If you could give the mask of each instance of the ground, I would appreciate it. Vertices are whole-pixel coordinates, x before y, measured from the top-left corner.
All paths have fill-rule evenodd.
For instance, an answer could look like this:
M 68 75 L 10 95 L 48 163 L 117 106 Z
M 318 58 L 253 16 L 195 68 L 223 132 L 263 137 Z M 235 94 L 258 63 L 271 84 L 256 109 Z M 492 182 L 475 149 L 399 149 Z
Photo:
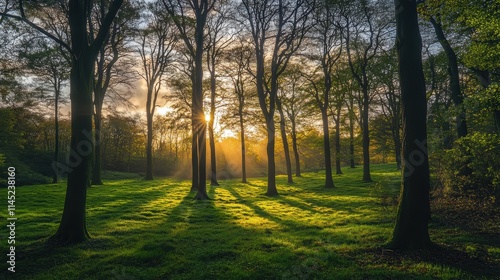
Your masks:
M 91 187 L 88 191 L 87 221 L 92 240 L 83 244 L 63 248 L 50 245 L 47 240 L 57 229 L 63 207 L 65 183 L 18 187 L 16 193 L 16 273 L 7 273 L 5 264 L 2 274 L 14 279 L 272 279 L 493 279 L 500 274 L 500 234 L 497 210 L 491 210 L 479 225 L 472 223 L 465 225 L 463 219 L 451 219 L 462 214 L 454 204 L 448 206 L 433 202 L 433 219 L 430 226 L 431 239 L 440 246 L 429 251 L 415 252 L 398 252 L 382 249 L 391 234 L 395 218 L 400 176 L 393 164 L 371 166 L 374 183 L 361 183 L 361 168 L 342 170 L 346 174 L 334 176 L 336 189 L 324 189 L 322 172 L 306 173 L 293 184 L 287 184 L 285 175 L 277 178 L 280 196 L 271 198 L 265 196 L 265 178 L 250 179 L 250 184 L 243 184 L 236 180 L 221 180 L 221 186 L 209 188 L 210 201 L 195 201 L 189 191 L 191 182 L 173 179 L 146 181 L 137 176 L 107 173 L 104 186 Z

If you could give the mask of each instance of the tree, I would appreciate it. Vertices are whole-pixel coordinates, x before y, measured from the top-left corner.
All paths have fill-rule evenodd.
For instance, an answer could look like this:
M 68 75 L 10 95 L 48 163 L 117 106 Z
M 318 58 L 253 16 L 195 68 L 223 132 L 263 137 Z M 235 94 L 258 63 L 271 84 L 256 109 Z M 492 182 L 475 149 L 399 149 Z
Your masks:
M 295 169 L 296 177 L 301 177 L 301 169 L 299 148 L 298 141 L 298 136 L 299 118 L 303 118 L 310 113 L 309 108 L 309 104 L 305 89 L 307 81 L 304 79 L 302 71 L 299 69 L 300 65 L 291 65 L 284 73 L 281 89 L 286 92 L 280 96 L 281 103 L 283 104 L 283 109 L 290 121 L 290 132 L 292 143 L 292 147 L 295 160 Z
M 309 79 L 314 89 L 312 92 L 317 105 L 321 112 L 323 128 L 323 139 L 325 163 L 326 172 L 325 183 L 325 188 L 333 188 L 334 184 L 332 175 L 332 171 L 329 124 L 328 110 L 330 102 L 330 97 L 332 90 L 332 78 L 334 66 L 341 56 L 342 52 L 342 39 L 340 32 L 339 20 L 337 16 L 334 4 L 330 3 L 326 3 L 316 9 L 316 15 L 314 19 L 313 35 L 312 35 L 315 54 L 310 56 L 315 63 L 319 63 L 319 67 L 322 78 L 321 85 L 317 84 L 320 81 L 314 81 L 315 78 Z M 337 172 L 339 167 L 337 165 Z
M 94 89 L 94 105 L 95 109 L 94 118 L 94 141 L 95 145 L 91 185 L 102 185 L 101 172 L 101 130 L 102 114 L 104 103 L 106 97 L 114 103 L 122 102 L 127 103 L 129 96 L 119 92 L 115 89 L 122 86 L 131 88 L 131 82 L 134 78 L 133 61 L 129 56 L 130 50 L 126 45 L 127 38 L 130 37 L 138 15 L 136 8 L 132 6 L 128 1 L 123 6 L 113 22 L 109 34 L 100 50 L 96 61 L 96 65 Z M 100 9 L 95 14 L 94 22 L 101 22 L 105 15 L 105 9 Z
M 416 0 L 407 1 L 395 0 L 397 32 L 396 46 L 398 54 L 402 106 L 403 126 L 403 170 L 402 187 L 396 223 L 389 247 L 397 249 L 417 249 L 428 248 L 431 244 L 428 229 L 428 224 L 430 217 L 429 188 L 430 190 L 429 168 L 426 139 L 427 139 L 426 121 L 427 105 L 421 53 L 422 45 L 418 23 L 416 4 Z
M 145 29 L 141 31 L 139 36 L 140 42 L 140 46 L 137 51 L 140 55 L 142 66 L 142 71 L 140 75 L 146 83 L 147 91 L 146 111 L 147 123 L 146 168 L 146 180 L 153 180 L 153 150 L 152 146 L 153 140 L 153 120 L 156 108 L 157 101 L 161 86 L 164 82 L 164 78 L 167 68 L 171 61 L 177 34 L 173 32 L 173 28 L 170 16 L 165 16 L 155 3 L 148 5 L 148 12 L 146 16 L 149 20 L 148 25 Z
M 362 95 L 360 99 L 361 122 L 363 139 L 362 143 L 363 149 L 363 182 L 372 182 L 370 172 L 370 156 L 369 149 L 370 145 L 369 130 L 369 113 L 371 97 L 370 92 L 370 83 L 367 70 L 370 62 L 375 56 L 382 45 L 383 33 L 388 24 L 387 20 L 384 21 L 376 18 L 375 8 L 365 1 L 360 1 L 359 10 L 350 11 L 348 10 L 343 12 L 344 19 L 345 43 L 349 65 L 354 79 L 358 84 L 361 90 Z M 383 15 L 378 16 L 383 18 Z
M 252 50 L 247 46 L 242 44 L 231 49 L 226 52 L 226 58 L 230 64 L 225 69 L 231 80 L 233 87 L 233 92 L 237 100 L 237 113 L 240 133 L 241 153 L 242 182 L 247 184 L 246 159 L 245 128 L 246 100 L 249 97 L 247 87 L 250 82 L 247 72 L 250 62 L 250 58 Z
M 193 172 L 193 187 L 197 187 L 197 192 L 195 199 L 205 200 L 209 198 L 206 189 L 206 125 L 205 116 L 203 110 L 203 75 L 204 31 L 208 14 L 213 10 L 216 0 L 162 0 L 167 11 L 178 29 L 180 36 L 183 40 L 188 51 L 189 56 L 193 61 L 195 66 L 192 73 L 192 120 L 193 142 L 193 156 L 192 160 Z M 194 22 L 194 43 L 192 39 L 191 27 Z M 195 17 L 192 18 L 188 15 L 188 11 Z
M 207 41 L 208 45 L 206 49 L 207 53 L 207 67 L 210 74 L 210 119 L 208 120 L 209 142 L 210 146 L 211 172 L 210 176 L 211 186 L 218 186 L 219 184 L 217 180 L 217 167 L 214 127 L 216 107 L 216 95 L 217 75 L 217 71 L 216 67 L 222 55 L 223 50 L 228 47 L 232 40 L 232 36 L 229 36 L 223 32 L 229 28 L 230 24 L 227 20 L 228 16 L 229 10 L 227 9 L 228 5 L 226 1 L 219 1 L 218 6 L 214 8 L 214 15 L 208 18 L 207 25 Z
M 389 52 L 383 52 L 377 57 L 375 59 L 374 67 L 372 67 L 372 72 L 374 76 L 374 81 L 377 85 L 378 90 L 377 90 L 380 103 L 380 107 L 382 114 L 389 122 L 389 129 L 392 140 L 394 144 L 394 148 L 397 170 L 401 170 L 401 137 L 400 133 L 401 129 L 401 110 L 400 93 L 398 89 L 397 65 L 394 60 L 394 50 L 390 50 Z
M 19 56 L 24 62 L 29 71 L 49 87 L 49 91 L 53 91 L 54 95 L 53 103 L 54 105 L 54 136 L 55 140 L 54 149 L 54 163 L 59 162 L 59 152 L 60 148 L 59 141 L 59 108 L 62 99 L 63 103 L 65 100 L 61 98 L 61 93 L 63 84 L 69 77 L 68 73 L 69 67 L 68 62 L 61 54 L 58 48 L 53 46 L 44 40 L 38 40 L 34 42 L 30 40 L 29 47 L 26 43 L 25 49 L 20 52 Z M 57 169 L 54 169 L 52 183 L 58 183 L 58 174 Z M 42 98 L 48 99 L 44 95 Z
M 70 158 L 65 169 L 69 172 L 65 202 L 61 223 L 56 233 L 51 239 L 66 243 L 73 243 L 82 242 L 89 238 L 86 226 L 85 210 L 86 206 L 86 192 L 90 182 L 90 172 L 92 160 L 93 145 L 89 137 L 92 131 L 92 90 L 94 70 L 94 65 L 99 50 L 104 42 L 114 18 L 122 4 L 123 0 L 113 0 L 109 5 L 108 11 L 101 24 L 97 34 L 89 34 L 87 29 L 89 25 L 90 14 L 94 4 L 93 0 L 69 0 L 67 6 L 68 24 L 70 28 L 70 44 L 65 43 L 45 29 L 37 25 L 27 17 L 24 7 L 24 1 L 19 2 L 20 9 L 19 14 L 5 13 L 0 14 L 23 22 L 56 42 L 70 54 L 71 58 L 70 86 L 71 116 L 72 127 L 71 131 Z M 38 3 L 33 2 L 33 9 L 43 9 Z
M 252 74 L 256 80 L 257 94 L 260 106 L 266 122 L 268 167 L 268 182 L 266 195 L 271 196 L 278 195 L 275 178 L 276 174 L 275 165 L 275 122 L 274 117 L 276 106 L 279 77 L 285 70 L 292 56 L 299 48 L 306 34 L 311 27 L 308 18 L 313 9 L 312 1 L 306 0 L 290 1 L 284 0 L 243 0 L 241 14 L 247 21 L 246 25 L 250 30 L 256 60 L 256 64 Z M 265 57 L 269 57 L 270 67 L 266 67 Z
M 278 111 L 280 119 L 280 131 L 284 150 L 286 170 L 287 170 L 287 182 L 289 183 L 293 183 L 291 164 L 291 160 L 288 141 L 287 137 L 286 124 L 286 119 L 283 107 L 284 93 L 280 94 L 279 95 L 280 91 L 279 89 L 278 92 L 278 96 L 276 99 L 276 107 Z M 282 89 L 281 89 L 282 92 L 284 90 Z

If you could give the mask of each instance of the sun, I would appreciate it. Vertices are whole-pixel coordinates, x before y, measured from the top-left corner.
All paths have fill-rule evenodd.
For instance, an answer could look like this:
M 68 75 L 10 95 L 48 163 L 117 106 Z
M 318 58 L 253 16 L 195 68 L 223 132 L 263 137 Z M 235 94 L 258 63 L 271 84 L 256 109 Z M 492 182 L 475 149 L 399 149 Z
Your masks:
M 211 118 L 210 119 L 210 114 L 205 114 L 205 121 L 208 122 L 209 122 Z

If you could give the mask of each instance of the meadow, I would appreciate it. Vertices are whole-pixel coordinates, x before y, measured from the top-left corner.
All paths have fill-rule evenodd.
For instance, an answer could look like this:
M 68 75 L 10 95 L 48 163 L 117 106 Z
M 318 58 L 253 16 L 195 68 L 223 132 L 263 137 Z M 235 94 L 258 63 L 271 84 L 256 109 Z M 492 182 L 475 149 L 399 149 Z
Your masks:
M 397 209 L 400 175 L 393 164 L 372 166 L 373 183 L 361 183 L 361 168 L 343 169 L 344 175 L 334 175 L 335 189 L 326 189 L 322 186 L 323 172 L 305 173 L 292 184 L 287 184 L 285 176 L 277 176 L 279 197 L 265 197 L 266 178 L 250 178 L 248 185 L 236 179 L 220 181 L 221 186 L 209 188 L 210 201 L 194 201 L 189 181 L 168 178 L 146 181 L 137 175 L 105 173 L 105 185 L 91 187 L 88 191 L 87 226 L 92 239 L 85 243 L 68 247 L 59 247 L 46 242 L 57 229 L 64 204 L 65 183 L 18 187 L 16 194 L 16 273 L 9 273 L 4 268 L 1 274 L 11 279 L 264 279 L 494 279 L 499 276 L 500 252 L 499 235 L 493 221 L 482 229 L 466 228 L 447 220 L 448 212 L 441 210 L 434 213 L 430 226 L 431 239 L 440 246 L 430 251 L 414 252 L 395 252 L 382 248 L 391 235 Z

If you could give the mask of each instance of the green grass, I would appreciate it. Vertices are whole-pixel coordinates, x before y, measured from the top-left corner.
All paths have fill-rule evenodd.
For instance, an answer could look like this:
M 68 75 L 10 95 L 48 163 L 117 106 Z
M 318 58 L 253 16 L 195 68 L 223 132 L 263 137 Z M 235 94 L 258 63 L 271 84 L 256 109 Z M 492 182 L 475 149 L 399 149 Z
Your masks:
M 279 197 L 271 198 L 264 196 L 266 181 L 262 178 L 250 179 L 249 185 L 233 180 L 221 181 L 221 186 L 209 189 L 210 201 L 195 201 L 189 191 L 191 182 L 172 179 L 161 179 L 150 182 L 134 176 L 118 180 L 119 174 L 109 174 L 115 179 L 106 181 L 104 186 L 93 187 L 88 190 L 87 224 L 92 238 L 89 242 L 69 247 L 51 247 L 46 241 L 57 229 L 64 202 L 65 184 L 18 187 L 16 195 L 17 220 L 16 235 L 16 274 L 6 273 L 6 265 L 1 273 L 15 279 L 433 279 L 493 279 L 498 270 L 500 255 L 498 240 L 437 222 L 431 225 L 431 238 L 443 246 L 435 257 L 426 252 L 416 253 L 392 252 L 380 249 L 391 235 L 396 211 L 393 199 L 399 192 L 399 174 L 392 165 L 373 165 L 372 170 L 373 183 L 361 183 L 361 168 L 343 169 L 344 175 L 334 177 L 336 189 L 323 189 L 323 173 L 307 173 L 301 178 L 295 178 L 295 183 L 288 185 L 284 176 L 278 176 Z M 484 255 L 478 256 L 479 247 Z

